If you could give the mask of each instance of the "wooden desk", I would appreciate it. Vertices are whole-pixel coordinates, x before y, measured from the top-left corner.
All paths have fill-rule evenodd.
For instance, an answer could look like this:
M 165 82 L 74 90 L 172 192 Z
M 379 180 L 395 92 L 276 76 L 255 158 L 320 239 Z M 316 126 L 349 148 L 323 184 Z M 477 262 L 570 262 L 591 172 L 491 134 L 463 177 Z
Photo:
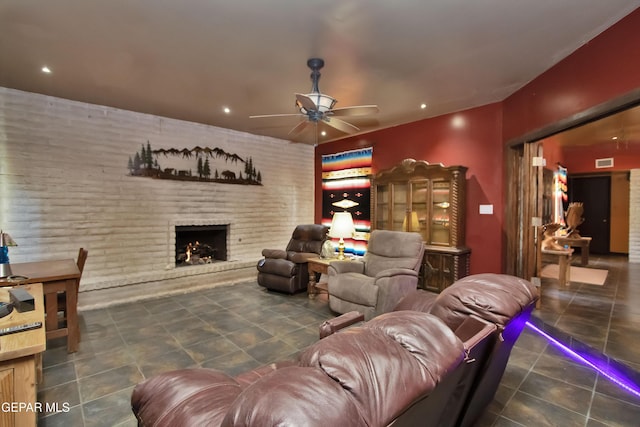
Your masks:
M 308 269 L 309 275 L 308 290 L 308 294 L 309 298 L 315 298 L 315 296 L 323 292 L 328 293 L 327 283 L 316 283 L 316 273 L 327 274 L 329 265 L 331 261 L 335 261 L 336 259 L 313 258 L 308 260 Z
M 77 351 L 80 338 L 79 326 L 77 312 L 77 294 L 76 290 L 81 274 L 76 263 L 73 259 L 20 263 L 11 263 L 11 269 L 14 276 L 23 276 L 28 278 L 16 283 L 21 284 L 42 283 L 44 296 L 46 317 L 45 321 L 46 337 L 50 339 L 67 336 L 67 347 L 69 353 Z M 65 292 L 67 312 L 67 328 L 58 328 L 58 307 L 57 296 L 58 292 Z M 0 282 L 0 286 L 8 284 Z
M 590 243 L 592 239 L 591 237 L 558 237 L 554 239 L 561 245 L 573 247 L 581 247 L 581 265 L 584 266 L 588 265 L 589 259 L 589 251 Z
M 0 411 L 0 426 L 35 426 L 38 412 L 36 406 L 36 385 L 38 377 L 39 354 L 45 350 L 46 346 L 45 329 L 41 328 L 0 336 L 0 394 L 5 405 L 10 405 L 6 410 Z M 43 297 L 41 284 L 31 284 L 23 287 L 34 297 L 35 305 L 35 310 L 21 313 L 14 309 L 12 313 L 0 319 L 0 328 L 44 321 Z M 9 296 L 8 289 L 4 288 L 0 290 L 0 301 L 9 302 Z M 19 405 L 23 405 L 21 409 Z

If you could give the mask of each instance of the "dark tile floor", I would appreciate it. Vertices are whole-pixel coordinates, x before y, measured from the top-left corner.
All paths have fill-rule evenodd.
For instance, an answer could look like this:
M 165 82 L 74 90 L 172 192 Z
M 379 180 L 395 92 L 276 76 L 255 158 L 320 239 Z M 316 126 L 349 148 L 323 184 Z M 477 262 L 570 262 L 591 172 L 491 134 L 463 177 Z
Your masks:
M 64 340 L 49 341 L 44 357 L 44 381 L 39 386 L 39 402 L 56 402 L 69 411 L 42 415 L 39 420 L 40 426 L 135 426 L 136 422 L 131 412 L 129 400 L 133 386 L 145 378 L 166 370 L 194 366 L 217 368 L 233 374 L 273 361 L 288 357 L 317 340 L 318 324 L 332 316 L 325 299 L 309 300 L 305 294 L 290 296 L 264 291 L 253 282 L 233 286 L 219 287 L 189 294 L 82 312 L 82 339 L 78 353 L 67 355 Z M 622 391 L 593 370 L 571 360 L 528 327 L 516 345 L 495 399 L 478 426 L 640 426 L 640 397 Z M 562 336 L 566 332 L 640 371 L 640 265 L 627 263 L 624 257 L 592 257 L 590 266 L 610 269 L 604 287 L 574 283 L 563 289 L 553 279 L 543 279 L 542 307 L 534 312 L 534 324 L 560 329 L 555 335 Z

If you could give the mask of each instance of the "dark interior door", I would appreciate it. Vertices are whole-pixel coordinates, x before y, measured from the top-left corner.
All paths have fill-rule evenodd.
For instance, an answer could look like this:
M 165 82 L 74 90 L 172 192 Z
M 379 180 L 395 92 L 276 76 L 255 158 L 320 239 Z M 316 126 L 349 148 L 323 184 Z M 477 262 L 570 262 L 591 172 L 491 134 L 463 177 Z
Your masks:
M 580 236 L 591 237 L 590 252 L 595 253 L 606 254 L 610 252 L 609 246 L 610 240 L 610 190 L 611 180 L 609 176 L 586 176 L 582 177 L 569 177 L 568 182 L 568 193 L 570 202 L 583 202 L 584 208 L 584 221 L 578 228 Z

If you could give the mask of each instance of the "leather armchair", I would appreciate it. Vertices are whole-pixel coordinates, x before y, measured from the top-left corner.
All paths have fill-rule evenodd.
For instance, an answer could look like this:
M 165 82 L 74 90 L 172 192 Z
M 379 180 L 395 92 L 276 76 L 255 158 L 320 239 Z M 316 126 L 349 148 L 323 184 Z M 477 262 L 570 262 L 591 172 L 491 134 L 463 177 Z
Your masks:
M 297 225 L 293 232 L 292 237 L 285 250 L 277 249 L 264 249 L 261 254 L 265 257 L 259 261 L 257 266 L 258 272 L 258 284 L 268 289 L 292 294 L 307 289 L 309 279 L 307 263 L 308 258 L 318 258 L 321 252 L 322 246 L 327 239 L 328 227 L 316 224 Z
M 363 313 L 366 321 L 380 314 L 391 311 L 403 297 L 417 288 L 418 274 L 423 259 L 424 247 L 422 237 L 417 233 L 382 230 L 374 230 L 371 234 L 367 251 L 362 261 L 332 261 L 328 269 L 328 286 L 330 307 L 334 312 L 341 313 L 356 311 Z
M 526 280 L 505 274 L 484 273 L 464 277 L 445 289 L 439 295 L 422 290 L 416 290 L 405 297 L 394 310 L 399 311 L 405 310 L 427 312 L 439 318 L 450 328 L 457 331 L 469 317 L 476 317 L 495 325 L 497 329 L 485 355 L 477 358 L 482 361 L 467 397 L 464 401 L 461 414 L 455 425 L 459 427 L 472 427 L 495 396 L 509 359 L 511 351 L 531 314 L 539 297 L 538 289 Z
M 422 290 L 414 290 L 402 299 L 394 309 L 395 312 L 404 311 L 430 313 L 439 319 L 464 341 L 468 359 L 476 361 L 463 373 L 466 377 L 457 387 L 453 397 L 448 401 L 445 411 L 447 415 L 435 424 L 439 427 L 453 426 L 460 427 L 472 427 L 494 398 L 510 357 L 511 351 L 531 314 L 539 297 L 538 290 L 529 281 L 510 275 L 490 273 L 485 273 L 463 277 L 438 294 Z M 350 312 L 324 322 L 320 327 L 320 337 L 324 338 L 363 320 L 362 313 Z M 478 341 L 478 322 L 493 326 L 489 337 L 482 337 L 482 342 Z

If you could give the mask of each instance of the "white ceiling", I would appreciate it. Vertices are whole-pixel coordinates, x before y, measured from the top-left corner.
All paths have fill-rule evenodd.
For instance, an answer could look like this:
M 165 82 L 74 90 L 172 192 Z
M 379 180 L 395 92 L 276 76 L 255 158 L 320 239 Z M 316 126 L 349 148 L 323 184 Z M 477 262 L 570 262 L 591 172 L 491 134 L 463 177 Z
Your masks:
M 325 62 L 319 89 L 339 100 L 337 107 L 375 103 L 381 108 L 377 115 L 347 119 L 366 132 L 502 100 L 639 6 L 640 0 L 308 0 L 1 0 L 0 11 L 0 86 L 207 124 L 285 139 L 300 119 L 293 117 L 249 119 L 250 114 L 296 113 L 294 92 L 308 93 L 311 88 L 307 58 L 320 56 Z M 312 131 L 299 136 L 299 142 L 314 143 Z M 331 130 L 321 143 L 346 136 Z M 44 64 L 53 71 L 49 75 L 39 71 Z M 224 106 L 231 108 L 231 114 L 223 113 Z M 429 106 L 422 111 L 419 107 L 422 102 Z

